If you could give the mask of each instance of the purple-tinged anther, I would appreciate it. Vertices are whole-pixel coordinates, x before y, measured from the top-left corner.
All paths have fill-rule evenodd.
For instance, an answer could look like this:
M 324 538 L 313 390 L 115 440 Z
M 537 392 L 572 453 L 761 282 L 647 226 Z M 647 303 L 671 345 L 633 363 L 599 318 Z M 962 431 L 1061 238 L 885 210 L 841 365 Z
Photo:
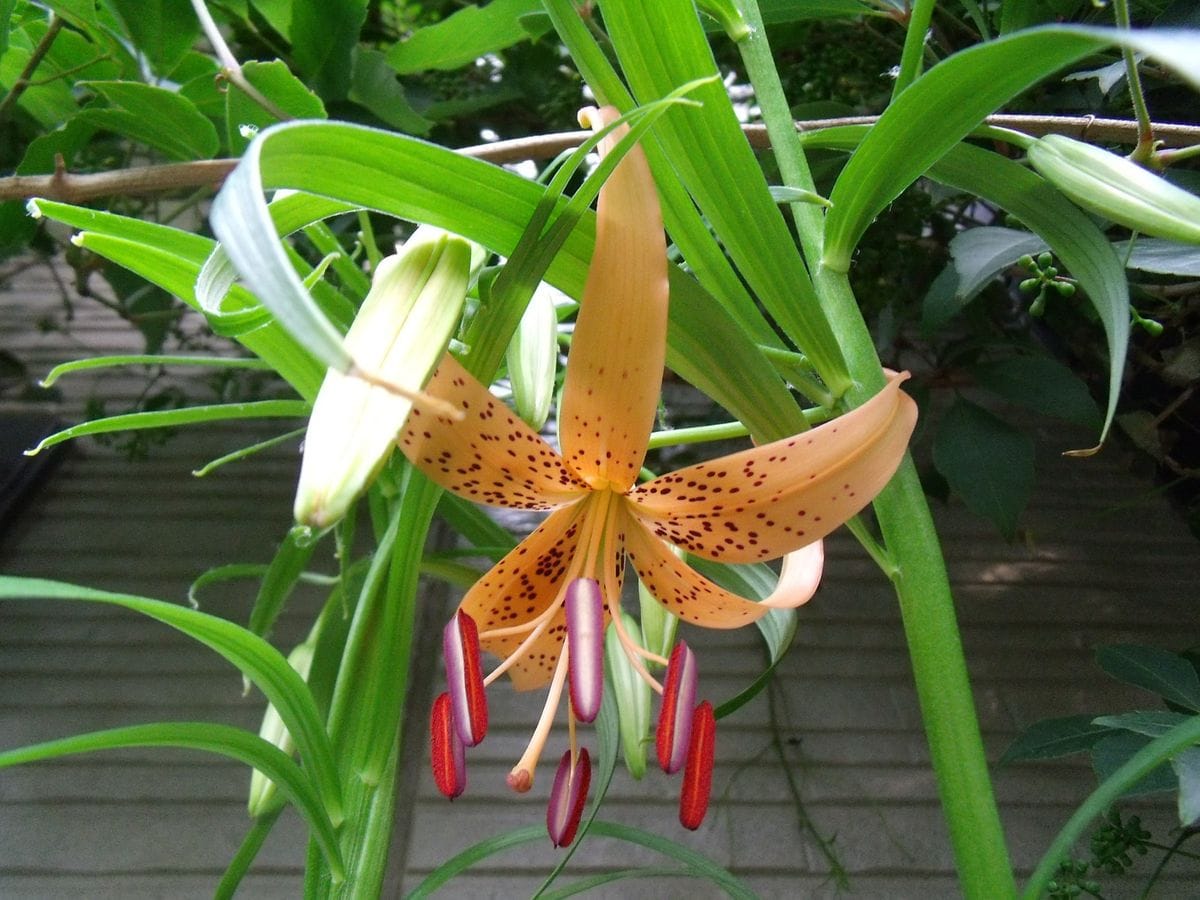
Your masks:
M 590 760 L 588 751 L 582 747 L 573 765 L 571 750 L 566 751 L 560 761 L 550 795 L 547 811 L 547 828 L 549 836 L 556 847 L 568 846 L 574 839 L 580 822 L 590 783 Z
M 446 625 L 443 634 L 443 647 L 450 701 L 453 712 L 453 718 L 463 745 L 473 747 L 484 738 L 488 725 L 488 708 L 484 684 L 477 626 L 472 617 L 459 610 Z
M 442 693 L 435 699 L 431 715 L 431 762 L 436 785 L 441 793 L 452 800 L 462 794 L 466 786 L 465 750 L 453 721 L 450 698 L 447 693 Z
M 672 652 L 664 682 L 662 700 L 656 733 L 656 749 L 660 765 L 667 774 L 677 772 L 683 765 L 687 757 L 697 685 L 697 666 L 694 655 L 685 641 L 679 641 Z
M 576 578 L 566 588 L 565 606 L 567 629 L 569 689 L 572 709 L 577 719 L 585 723 L 593 721 L 600 709 L 603 686 L 603 647 L 605 607 L 599 583 L 591 578 Z

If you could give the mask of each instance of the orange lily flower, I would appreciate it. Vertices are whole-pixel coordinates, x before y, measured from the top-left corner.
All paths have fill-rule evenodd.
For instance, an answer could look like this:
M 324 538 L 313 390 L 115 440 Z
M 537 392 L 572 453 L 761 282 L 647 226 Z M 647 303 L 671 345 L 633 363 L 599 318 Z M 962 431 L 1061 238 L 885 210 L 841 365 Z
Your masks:
M 645 663 L 668 664 L 630 639 L 617 614 L 627 560 L 660 603 L 684 620 L 708 628 L 732 628 L 751 623 L 772 608 L 793 608 L 806 602 L 816 589 L 822 566 L 821 539 L 865 506 L 886 484 L 903 456 L 917 416 L 914 402 L 898 389 L 906 375 L 893 375 L 881 393 L 850 413 L 805 433 L 637 483 L 656 413 L 664 364 L 668 293 L 666 245 L 651 172 L 639 147 L 627 153 L 600 193 L 595 247 L 574 333 L 559 417 L 560 455 L 447 354 L 425 392 L 464 411 L 461 422 L 414 409 L 398 443 L 407 457 L 437 484 L 469 500 L 503 507 L 551 511 L 545 522 L 470 588 L 447 632 L 447 661 L 457 717 L 473 718 L 484 687 L 507 673 L 519 691 L 549 685 L 547 703 L 528 748 L 508 777 L 512 788 L 527 790 L 569 677 L 571 682 L 571 740 L 580 705 L 572 667 L 599 670 L 598 660 L 567 661 L 571 653 L 591 655 L 566 638 L 573 628 L 593 633 L 597 614 L 613 623 L 633 667 L 661 694 L 662 688 Z M 786 557 L 775 593 L 760 603 L 746 600 L 701 577 L 672 551 L 672 545 L 704 558 L 727 562 L 754 562 Z M 572 594 L 597 595 L 600 614 L 571 612 Z M 501 660 L 484 678 L 470 659 L 481 647 Z M 469 747 L 482 736 L 478 723 L 460 722 L 461 741 Z M 617 115 L 612 109 L 581 114 L 597 127 Z M 438 780 L 462 788 L 466 775 L 443 772 Z M 443 734 L 451 704 L 439 703 Z M 605 139 L 604 153 L 620 138 L 619 131 Z

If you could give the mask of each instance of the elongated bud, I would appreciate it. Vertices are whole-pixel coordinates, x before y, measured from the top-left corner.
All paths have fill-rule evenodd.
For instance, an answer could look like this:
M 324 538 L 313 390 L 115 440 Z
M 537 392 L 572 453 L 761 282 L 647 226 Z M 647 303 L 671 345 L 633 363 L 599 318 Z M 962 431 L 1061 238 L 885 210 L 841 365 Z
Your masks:
M 710 800 L 712 773 L 715 750 L 715 718 L 713 708 L 709 701 L 704 701 L 695 709 L 681 789 L 679 817 L 681 825 L 690 830 L 696 830 L 704 820 Z
M 571 844 L 575 837 L 581 818 L 589 787 L 591 774 L 589 753 L 586 748 L 580 748 L 578 757 L 573 763 L 571 750 L 566 751 L 560 761 L 550 795 L 547 811 L 547 831 L 555 847 L 562 847 Z
M 252 772 L 247 806 L 249 813 L 253 818 L 270 811 L 283 802 L 277 798 L 277 788 L 274 782 L 255 768 Z M 259 732 L 259 736 L 289 755 L 294 751 L 294 742 L 275 706 L 271 704 L 267 707 Z M 287 658 L 289 663 L 303 679 L 307 680 L 310 673 L 315 651 L 315 631 L 304 643 L 296 646 Z
M 618 712 L 618 725 L 624 761 L 627 769 L 636 780 L 645 775 L 651 714 L 651 688 L 639 675 L 632 665 L 618 636 L 615 624 L 610 624 L 606 632 L 605 661 L 611 679 Z M 642 635 L 637 621 L 627 613 L 621 612 L 622 622 L 629 637 L 636 643 L 642 643 Z
M 604 603 L 599 583 L 595 579 L 577 578 L 567 586 L 565 601 L 568 651 L 568 681 L 572 709 L 577 719 L 583 722 L 592 722 L 600 709 L 603 686 L 603 659 Z
M 1039 173 L 1080 206 L 1108 219 L 1145 234 L 1192 243 L 1200 243 L 1200 198 L 1176 186 L 1128 159 L 1095 146 L 1060 135 L 1047 135 L 1033 142 L 1027 151 L 1030 162 Z
M 466 292 L 471 250 L 466 240 L 424 226 L 406 243 L 400 254 L 384 259 L 376 268 L 371 288 L 343 342 L 355 366 L 350 375 L 329 369 L 316 399 L 304 443 L 304 455 L 294 508 L 295 519 L 303 524 L 324 528 L 342 518 L 354 498 L 371 482 L 391 452 L 396 437 L 411 411 L 413 400 L 433 372 L 458 321 Z
M 667 774 L 677 772 L 684 764 L 687 757 L 698 674 L 694 655 L 685 642 L 681 640 L 673 650 L 668 665 L 656 734 L 656 749 L 660 765 Z
M 444 692 L 435 699 L 432 709 L 430 726 L 431 738 L 431 761 L 434 778 L 439 791 L 449 799 L 453 800 L 462 794 L 466 786 L 465 750 L 454 721 L 449 694 Z
M 462 743 L 469 748 L 477 745 L 486 735 L 488 724 L 488 709 L 482 669 L 478 632 L 474 618 L 459 609 L 443 630 L 443 648 L 450 699 L 456 726 Z
M 558 322 L 555 305 L 555 296 L 561 292 L 542 282 L 534 291 L 507 349 L 507 366 L 512 389 L 514 409 L 518 416 L 533 428 L 540 431 L 547 421 L 554 392 L 558 352 Z
M 645 648 L 658 656 L 669 656 L 674 646 L 679 620 L 678 616 L 668 611 L 665 605 L 659 602 L 647 588 L 643 582 L 638 580 L 639 615 Z M 672 552 L 681 557 L 682 555 L 678 548 L 672 547 Z

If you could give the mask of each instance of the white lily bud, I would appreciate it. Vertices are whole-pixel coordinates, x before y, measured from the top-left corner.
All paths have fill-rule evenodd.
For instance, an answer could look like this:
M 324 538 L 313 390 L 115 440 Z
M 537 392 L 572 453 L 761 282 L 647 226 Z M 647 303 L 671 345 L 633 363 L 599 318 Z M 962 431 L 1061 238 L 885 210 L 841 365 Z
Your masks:
M 558 323 L 555 307 L 555 296 L 561 292 L 542 282 L 534 292 L 508 347 L 507 360 L 515 410 L 518 416 L 533 428 L 540 431 L 547 421 L 554 392 L 558 350 L 557 345 Z
M 413 401 L 438 364 L 461 314 L 471 262 L 471 246 L 466 240 L 423 225 L 397 255 L 386 258 L 376 267 L 371 288 L 343 342 L 355 365 L 349 374 L 329 369 L 315 403 L 305 439 L 304 455 L 294 508 L 296 521 L 322 529 L 343 517 L 351 502 L 367 487 L 391 453 L 397 435 L 412 409 Z
M 1176 186 L 1128 159 L 1095 146 L 1052 133 L 1034 141 L 1027 151 L 1029 161 L 1038 172 L 1078 205 L 1103 217 L 1144 234 L 1191 243 L 1200 243 L 1200 198 Z
M 257 769 L 252 771 L 247 807 L 250 815 L 255 817 L 275 809 L 277 789 L 275 783 Z M 293 739 L 283 722 L 274 705 L 269 704 L 260 727 L 259 736 L 290 756 L 294 749 Z M 292 668 L 307 682 L 315 653 L 315 641 L 312 637 L 296 647 L 287 658 Z

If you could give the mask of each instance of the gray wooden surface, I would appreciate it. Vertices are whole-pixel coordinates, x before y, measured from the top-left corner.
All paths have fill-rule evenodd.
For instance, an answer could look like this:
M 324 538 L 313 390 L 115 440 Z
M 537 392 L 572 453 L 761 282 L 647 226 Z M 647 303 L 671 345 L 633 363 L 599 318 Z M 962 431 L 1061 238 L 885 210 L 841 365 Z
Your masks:
M 830 542 L 826 582 L 804 613 L 796 647 L 783 665 L 774 717 L 764 697 L 720 723 L 713 809 L 697 834 L 685 833 L 675 822 L 678 779 L 651 772 L 637 784 L 619 767 L 603 817 L 663 834 L 729 867 L 764 897 L 832 896 L 840 892 L 811 830 L 830 841 L 854 896 L 931 898 L 958 896 L 894 600 L 857 545 L 840 535 Z M 1131 640 L 1181 649 L 1196 640 L 1196 544 L 1148 484 L 1129 475 L 1119 447 L 1087 462 L 1060 459 L 1053 451 L 1083 444 L 1087 435 L 1046 431 L 1036 500 L 1025 519 L 1027 540 L 1010 546 L 956 504 L 936 511 L 951 568 L 985 740 L 993 761 L 1021 728 L 1045 716 L 1129 710 L 1150 699 L 1098 675 L 1091 656 L 1098 645 Z M 296 457 L 293 444 L 198 480 L 191 469 L 264 433 L 243 427 L 188 431 L 144 462 L 131 462 L 84 441 L 0 539 L 0 572 L 43 576 L 184 602 L 187 584 L 210 565 L 266 561 L 287 528 Z M 245 767 L 209 756 L 169 750 L 96 754 L 0 772 L 0 898 L 207 897 L 245 830 Z M 220 659 L 161 625 L 95 605 L 33 602 L 0 604 L 0 747 L 8 748 L 92 729 L 164 719 L 207 719 L 257 729 L 262 700 L 242 696 L 240 676 Z M 488 739 L 470 754 L 470 790 L 452 805 L 437 795 L 426 765 L 425 718 L 434 675 L 410 701 L 412 718 L 395 869 L 405 891 L 452 854 L 493 833 L 543 821 L 557 737 L 532 794 L 513 798 L 502 778 L 520 751 L 541 705 L 540 696 L 492 689 L 493 727 Z M 130 332 L 110 314 L 81 300 L 69 338 L 31 327 L 53 304 L 48 274 L 39 268 L 0 286 L 0 341 L 34 365 L 130 347 Z M 1095 781 L 1081 759 L 998 768 L 994 775 L 1016 866 L 1024 873 Z M 442 897 L 526 897 L 561 856 L 545 841 L 508 852 L 456 880 Z M 722 700 L 753 679 L 761 655 L 756 632 L 692 632 L 687 638 L 700 646 L 703 693 Z M 289 812 L 265 848 L 242 897 L 299 897 L 304 829 Z M 602 838 L 586 842 L 571 863 L 575 876 L 663 862 L 651 852 Z M 108 372 L 64 381 L 63 417 L 76 421 L 90 392 L 127 397 L 139 387 L 129 376 Z M 626 881 L 596 894 L 617 897 L 717 897 L 710 884 L 683 879 Z M 203 593 L 204 608 L 244 622 L 254 585 L 229 583 Z M 1200 897 L 1200 866 L 1177 859 L 1155 897 Z M 314 598 L 301 596 L 278 625 L 277 643 L 286 649 L 303 636 Z M 1141 803 L 1145 820 L 1170 824 L 1170 803 Z M 797 807 L 772 744 L 779 740 L 802 800 Z M 1104 879 L 1110 897 L 1135 896 L 1138 882 Z M 421 661 L 424 674 L 441 670 L 432 656 Z

